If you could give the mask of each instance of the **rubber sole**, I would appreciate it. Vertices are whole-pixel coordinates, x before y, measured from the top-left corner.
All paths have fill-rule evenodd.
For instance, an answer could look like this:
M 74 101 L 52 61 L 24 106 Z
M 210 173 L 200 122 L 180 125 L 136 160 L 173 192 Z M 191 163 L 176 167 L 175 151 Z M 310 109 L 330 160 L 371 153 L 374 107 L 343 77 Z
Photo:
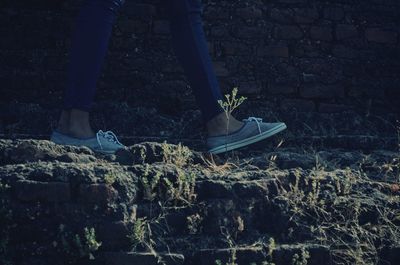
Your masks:
M 208 152 L 213 154 L 217 154 L 225 152 L 243 147 L 253 143 L 257 142 L 274 135 L 282 131 L 287 128 L 286 124 L 282 122 L 282 125 L 269 130 L 262 133 L 242 140 L 227 144 L 224 144 L 220 146 L 209 149 Z
M 83 144 L 77 145 L 79 144 L 71 144 L 58 142 L 56 139 L 51 136 L 49 140 L 50 141 L 56 144 L 64 146 L 68 145 L 71 146 L 79 147 L 84 146 L 88 148 L 94 152 L 95 153 L 97 153 L 105 155 L 109 155 L 116 154 L 114 153 L 118 150 L 112 151 L 113 150 L 107 151 L 99 149 L 94 149 L 90 147 Z

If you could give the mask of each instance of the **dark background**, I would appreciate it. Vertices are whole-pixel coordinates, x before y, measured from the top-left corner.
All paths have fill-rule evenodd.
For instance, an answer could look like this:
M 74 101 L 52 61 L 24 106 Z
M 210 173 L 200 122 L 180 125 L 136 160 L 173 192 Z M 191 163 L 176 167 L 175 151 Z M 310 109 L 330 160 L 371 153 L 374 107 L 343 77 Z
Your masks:
M 230 92 L 233 87 L 238 86 L 239 94 L 249 97 L 243 108 L 246 114 L 261 115 L 266 110 L 281 113 L 339 113 L 350 111 L 363 115 L 373 113 L 385 117 L 392 113 L 399 114 L 400 30 L 400 4 L 398 0 L 335 0 L 331 1 L 283 0 L 262 0 L 228 1 L 203 0 L 204 8 L 204 25 L 214 66 L 224 94 Z M 2 0 L 0 4 L 0 67 L 2 122 L 0 128 L 3 132 L 37 132 L 48 133 L 56 120 L 62 100 L 72 25 L 78 11 L 81 1 Z M 97 91 L 94 116 L 107 113 L 120 113 L 122 109 L 135 109 L 135 113 L 148 112 L 173 118 L 182 118 L 189 111 L 198 118 L 198 109 L 192 92 L 170 45 L 169 27 L 165 12 L 156 0 L 127 0 L 114 28 L 113 35 Z M 44 129 L 36 129 L 32 126 L 21 126 L 21 115 L 41 113 L 41 121 L 52 120 Z M 118 120 L 113 125 L 128 134 Z M 100 126 L 108 123 L 108 118 L 104 123 L 96 122 Z

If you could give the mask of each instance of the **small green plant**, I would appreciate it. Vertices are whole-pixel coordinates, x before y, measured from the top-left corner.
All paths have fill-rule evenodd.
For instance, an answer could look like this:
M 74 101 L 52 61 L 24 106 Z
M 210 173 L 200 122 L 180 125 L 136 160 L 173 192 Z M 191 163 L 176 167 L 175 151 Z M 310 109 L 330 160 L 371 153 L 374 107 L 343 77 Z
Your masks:
M 84 230 L 84 235 L 85 245 L 83 253 L 84 255 L 84 257 L 87 253 L 90 259 L 94 259 L 93 255 L 91 254 L 96 251 L 97 251 L 102 244 L 102 242 L 97 241 L 95 233 L 95 229 L 93 227 L 89 228 L 85 227 Z
M 275 238 L 270 237 L 272 238 L 269 238 L 268 249 L 268 253 L 266 254 L 270 257 L 272 257 L 273 252 L 276 248 L 276 243 L 274 239 Z
M 112 185 L 116 180 L 116 175 L 112 173 L 108 173 L 104 175 L 104 180 L 107 185 Z
M 220 259 L 217 259 L 213 262 L 215 262 L 215 265 L 238 265 L 236 262 L 237 258 L 237 246 L 227 228 L 223 226 L 221 228 L 220 226 L 221 232 L 221 234 L 225 237 L 225 241 L 226 241 L 229 247 L 230 251 L 230 256 L 227 262 L 224 264 L 223 263 Z
M 196 199 L 196 195 L 194 191 L 195 185 L 196 176 L 194 172 L 187 173 L 179 169 L 178 171 L 177 179 L 175 183 L 171 182 L 168 178 L 163 178 L 166 186 L 166 201 L 172 201 L 176 206 L 180 202 L 189 205 Z
M 85 227 L 83 231 L 83 236 L 67 231 L 64 224 L 60 224 L 58 234 L 58 240 L 53 242 L 54 247 L 58 247 L 60 240 L 61 242 L 62 249 L 58 249 L 66 256 L 65 259 L 69 264 L 74 264 L 80 259 L 85 259 L 87 258 L 92 260 L 95 259 L 94 254 L 99 248 L 102 244 L 102 242 L 97 241 L 94 228 L 89 228 Z
M 187 221 L 187 223 L 189 234 L 197 234 L 201 233 L 201 223 L 203 220 L 204 219 L 200 216 L 201 215 L 197 213 L 186 217 Z
M 242 96 L 240 98 L 236 98 L 237 92 L 238 92 L 238 88 L 236 87 L 234 87 L 231 95 L 227 94 L 225 95 L 226 101 L 218 100 L 217 101 L 219 104 L 224 110 L 227 118 L 229 118 L 229 116 L 237 107 L 243 103 L 245 99 L 248 99 L 246 97 Z
M 161 255 L 158 254 L 155 247 L 159 242 L 162 242 L 161 235 L 156 231 L 152 231 L 152 226 L 159 226 L 165 219 L 165 213 L 162 213 L 154 218 L 149 219 L 146 217 L 142 217 L 138 218 L 133 222 L 132 227 L 130 232 L 127 236 L 131 242 L 132 251 L 136 251 L 140 248 L 144 248 L 144 250 L 150 252 L 153 256 L 157 258 L 159 264 L 166 264 Z M 160 232 L 165 234 L 165 230 Z M 155 238 L 157 241 L 156 243 Z
M 196 176 L 194 172 L 186 172 L 178 168 L 177 169 L 177 175 L 175 180 L 171 180 L 164 176 L 162 172 L 158 171 L 151 175 L 149 168 L 149 164 L 146 163 L 146 166 L 143 174 L 140 178 L 140 182 L 142 186 L 143 192 L 143 200 L 153 201 L 157 198 L 169 203 L 173 203 L 175 206 L 179 203 L 190 204 L 196 199 L 196 195 L 194 190 L 195 186 Z
M 225 236 L 225 240 L 228 244 L 231 254 L 227 263 L 225 264 L 228 265 L 239 265 L 236 263 L 237 257 L 237 246 L 228 230 L 224 227 L 221 227 L 221 234 Z
M 165 141 L 160 145 L 162 146 L 163 154 L 163 162 L 168 163 L 172 163 L 181 168 L 185 166 L 190 164 L 192 161 L 192 153 L 188 147 L 183 145 L 180 143 L 175 147 L 169 144 Z
M 140 149 L 140 154 L 142 163 L 145 163 L 147 155 L 144 149 Z
M 238 88 L 234 87 L 231 95 L 227 94 L 225 95 L 226 101 L 218 100 L 217 99 L 218 104 L 222 107 L 225 113 L 227 119 L 226 134 L 227 135 L 228 134 L 230 118 L 232 112 L 242 104 L 247 97 L 241 96 L 240 98 L 236 98 L 238 90 Z M 227 144 L 226 142 L 225 147 L 226 149 Z
M 306 265 L 308 264 L 308 260 L 310 257 L 310 255 L 308 251 L 303 247 L 301 250 L 300 254 L 297 253 L 293 255 L 292 261 L 292 265 Z
M 140 177 L 140 182 L 142 186 L 143 192 L 143 199 L 145 200 L 152 201 L 156 198 L 157 194 L 157 191 L 159 187 L 160 179 L 162 175 L 162 173 L 157 171 L 155 175 L 150 177 L 150 171 L 149 169 L 150 165 L 146 163 L 145 168 L 144 174 Z
M 152 240 L 151 242 L 150 240 L 148 244 L 146 241 L 146 238 L 148 230 L 148 220 L 144 217 L 142 218 L 137 218 L 134 222 L 132 228 L 131 233 L 128 237 L 130 238 L 132 246 L 132 248 L 136 250 L 136 249 L 139 245 L 143 245 L 144 246 L 149 245 L 151 248 L 153 244 Z
M 209 159 L 203 156 L 201 156 L 201 158 L 207 167 L 204 170 L 208 172 L 214 172 L 222 175 L 225 174 L 230 171 L 234 168 L 238 168 L 238 166 L 234 163 L 230 162 L 227 160 L 225 160 L 223 164 L 220 165 L 216 163 L 212 155 L 211 157 L 210 155 Z

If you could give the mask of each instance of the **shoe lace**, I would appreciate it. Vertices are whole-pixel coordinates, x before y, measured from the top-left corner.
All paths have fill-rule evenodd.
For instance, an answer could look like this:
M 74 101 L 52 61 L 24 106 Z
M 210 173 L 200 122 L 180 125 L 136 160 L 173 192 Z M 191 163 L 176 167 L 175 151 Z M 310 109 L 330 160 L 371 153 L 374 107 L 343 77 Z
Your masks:
M 260 118 L 251 116 L 246 119 L 241 120 L 244 121 L 255 121 L 257 124 L 260 134 L 261 134 L 261 131 L 260 124 L 258 123 L 262 122 L 262 118 Z
M 113 142 L 119 145 L 123 146 L 123 144 L 119 142 L 118 138 L 117 137 L 113 132 L 109 130 L 109 131 L 104 132 L 101 130 L 99 130 L 96 134 L 97 141 L 102 149 L 103 149 L 101 142 L 99 138 L 102 137 L 106 139 L 111 142 Z

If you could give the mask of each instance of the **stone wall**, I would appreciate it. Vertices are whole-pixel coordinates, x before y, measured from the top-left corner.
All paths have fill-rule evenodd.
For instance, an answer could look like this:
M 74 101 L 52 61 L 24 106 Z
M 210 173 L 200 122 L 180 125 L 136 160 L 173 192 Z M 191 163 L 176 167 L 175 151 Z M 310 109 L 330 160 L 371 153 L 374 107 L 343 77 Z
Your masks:
M 257 153 L 250 149 L 237 151 L 238 156 L 226 163 L 226 158 L 218 155 L 212 159 L 204 153 L 190 150 L 186 146 L 163 143 L 141 142 L 111 155 L 96 154 L 86 147 L 62 146 L 43 140 L 0 139 L 0 265 L 135 265 L 205 265 L 228 264 L 247 265 L 276 264 L 282 265 L 305 264 L 311 265 L 358 264 L 361 259 L 363 264 L 396 265 L 400 259 L 398 214 L 400 189 L 398 184 L 400 167 L 398 152 L 378 148 L 368 153 L 358 150 L 323 148 L 316 150 L 304 144 L 303 148 L 266 148 Z M 166 263 L 156 262 L 161 257 Z
M 234 86 L 239 86 L 239 93 L 248 97 L 250 101 L 265 101 L 272 102 L 283 109 L 294 107 L 302 111 L 335 112 L 354 107 L 358 109 L 379 109 L 385 112 L 398 112 L 400 95 L 398 87 L 400 64 L 400 44 L 399 39 L 400 9 L 398 0 L 333 1 L 289 0 L 270 0 L 222 1 L 204 0 L 204 26 L 216 72 L 224 93 L 228 93 Z M 183 110 L 197 109 L 194 97 L 171 47 L 168 22 L 165 13 L 156 0 L 127 1 L 115 26 L 102 76 L 98 84 L 97 101 L 125 102 L 132 106 L 156 107 L 161 113 L 179 115 Z M 50 108 L 58 108 L 62 98 L 72 22 L 77 13 L 81 1 L 20 1 L 2 0 L 0 6 L 0 59 L 1 103 L 16 102 L 37 103 Z

